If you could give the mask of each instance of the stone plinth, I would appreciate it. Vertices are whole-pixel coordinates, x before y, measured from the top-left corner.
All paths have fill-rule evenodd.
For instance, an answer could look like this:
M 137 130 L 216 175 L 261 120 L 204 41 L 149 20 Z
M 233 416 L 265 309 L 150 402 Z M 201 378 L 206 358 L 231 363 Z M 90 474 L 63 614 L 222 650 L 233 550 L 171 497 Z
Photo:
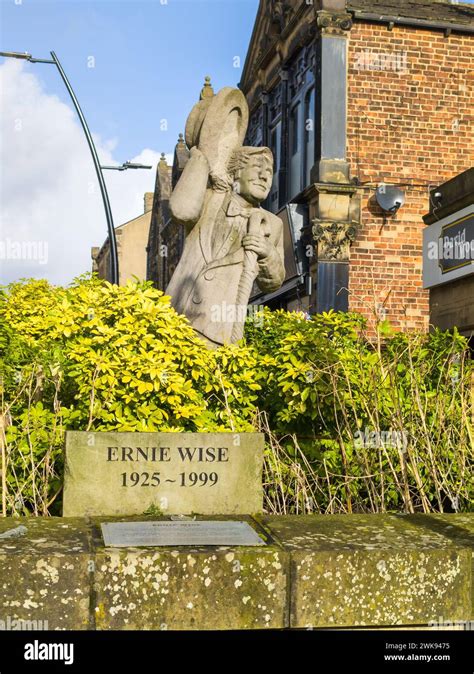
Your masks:
M 279 545 L 274 544 L 262 531 L 258 531 L 269 543 L 263 547 L 233 546 L 196 546 L 157 548 L 105 548 L 96 532 L 97 547 L 95 585 L 96 609 L 95 617 L 97 629 L 173 630 L 198 629 L 203 630 L 281 628 L 286 626 L 288 556 Z M 253 527 L 259 527 L 249 519 Z
M 452 515 L 448 514 L 436 514 L 426 518 L 422 515 L 418 516 L 418 521 L 423 523 L 428 527 L 447 537 L 459 546 L 464 546 L 471 550 L 471 610 L 470 619 L 474 622 L 474 514 L 469 513 Z M 412 522 L 416 516 L 412 516 Z

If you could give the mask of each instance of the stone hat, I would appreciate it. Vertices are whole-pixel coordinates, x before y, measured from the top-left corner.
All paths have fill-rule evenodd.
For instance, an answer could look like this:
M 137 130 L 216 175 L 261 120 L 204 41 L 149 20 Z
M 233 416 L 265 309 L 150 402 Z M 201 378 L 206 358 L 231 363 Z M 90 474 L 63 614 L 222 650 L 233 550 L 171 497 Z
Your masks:
M 186 121 L 185 134 L 186 145 L 190 149 L 193 147 L 198 145 L 200 132 L 202 127 L 203 121 L 212 99 L 207 98 L 200 101 L 193 107 Z
M 247 130 L 249 113 L 247 102 L 244 95 L 238 88 L 224 87 L 215 96 L 202 99 L 195 105 L 187 119 L 185 132 L 186 142 L 189 148 L 196 146 L 203 152 L 208 160 L 211 171 L 214 175 L 225 175 L 227 164 L 233 152 L 242 145 Z

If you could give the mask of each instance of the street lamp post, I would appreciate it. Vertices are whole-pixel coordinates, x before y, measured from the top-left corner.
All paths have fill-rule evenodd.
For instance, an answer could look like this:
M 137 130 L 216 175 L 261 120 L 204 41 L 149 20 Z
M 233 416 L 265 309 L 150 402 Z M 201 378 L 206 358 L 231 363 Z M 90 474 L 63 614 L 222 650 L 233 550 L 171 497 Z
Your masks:
M 107 222 L 108 234 L 110 245 L 111 271 L 111 281 L 115 284 L 119 284 L 119 275 L 117 245 L 112 213 L 109 199 L 102 169 L 125 170 L 129 168 L 145 168 L 149 169 L 153 167 L 129 162 L 124 163 L 121 167 L 102 167 L 100 164 L 94 142 L 76 96 L 68 79 L 54 51 L 51 51 L 51 60 L 33 58 L 30 53 L 12 52 L 0 52 L 0 56 L 9 57 L 26 60 L 32 63 L 39 63 L 54 64 L 57 68 L 71 98 L 79 118 L 90 149 L 100 188 Z
M 128 161 L 119 166 L 101 166 L 102 170 L 106 169 L 110 170 L 114 170 L 123 171 L 129 169 L 150 169 L 153 167 L 151 166 L 137 163 L 133 163 Z

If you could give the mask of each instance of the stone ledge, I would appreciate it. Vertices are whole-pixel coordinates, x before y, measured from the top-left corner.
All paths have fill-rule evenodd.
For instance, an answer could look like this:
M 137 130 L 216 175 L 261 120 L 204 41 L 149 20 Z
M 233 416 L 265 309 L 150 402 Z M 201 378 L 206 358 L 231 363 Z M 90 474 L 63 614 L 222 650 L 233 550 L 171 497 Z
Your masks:
M 416 515 L 314 515 L 295 517 L 275 516 L 263 517 L 262 522 L 290 554 L 291 572 L 290 626 L 298 628 L 415 625 L 424 625 L 440 619 L 451 621 L 468 621 L 471 616 L 472 561 L 473 537 L 468 528 L 473 521 L 472 515 L 450 515 L 438 516 Z
M 201 519 L 247 519 L 266 539 L 267 547 L 105 548 L 100 533 L 99 522 L 117 520 L 111 517 L 89 520 L 66 518 L 0 518 L 0 535 L 23 524 L 27 533 L 17 538 L 0 539 L 0 626 L 8 621 L 47 622 L 48 629 L 228 629 L 358 627 L 423 626 L 432 621 L 467 621 L 472 620 L 474 527 L 474 514 L 454 515 L 343 515 L 216 517 Z M 138 517 L 120 520 L 165 519 Z
M 89 628 L 90 614 L 90 530 L 84 520 L 55 518 L 0 518 L 0 535 L 19 526 L 27 527 L 25 535 L 14 538 L 0 538 L 0 621 L 10 624 L 19 621 L 28 624 L 32 622 L 52 630 L 77 630 Z

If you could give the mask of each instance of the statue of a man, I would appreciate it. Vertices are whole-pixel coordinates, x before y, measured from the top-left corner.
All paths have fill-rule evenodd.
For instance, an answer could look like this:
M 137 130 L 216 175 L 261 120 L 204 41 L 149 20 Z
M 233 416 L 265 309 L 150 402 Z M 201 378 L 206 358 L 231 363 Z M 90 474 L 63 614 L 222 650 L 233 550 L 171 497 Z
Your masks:
M 260 207 L 260 203 L 269 195 L 273 176 L 273 157 L 269 148 L 237 146 L 230 154 L 226 167 L 226 175 L 214 175 L 206 155 L 196 146 L 191 149 L 190 157 L 170 200 L 170 208 L 174 220 L 186 227 L 187 234 L 183 254 L 166 290 L 178 312 L 186 315 L 197 332 L 212 347 L 234 342 L 241 338 L 251 290 L 254 280 L 263 292 L 272 292 L 280 287 L 285 277 L 283 245 L 283 224 L 280 218 Z

